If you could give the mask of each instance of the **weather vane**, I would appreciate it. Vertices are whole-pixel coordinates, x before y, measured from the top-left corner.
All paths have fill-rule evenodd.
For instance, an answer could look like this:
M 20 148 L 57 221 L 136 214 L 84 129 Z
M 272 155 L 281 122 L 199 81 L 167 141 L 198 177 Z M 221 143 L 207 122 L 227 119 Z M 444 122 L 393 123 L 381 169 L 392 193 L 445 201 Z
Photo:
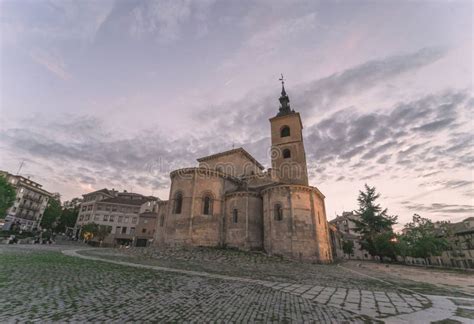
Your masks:
M 284 83 L 284 78 L 283 74 L 281 74 L 281 78 L 279 79 L 281 82 L 283 86 L 285 82 Z

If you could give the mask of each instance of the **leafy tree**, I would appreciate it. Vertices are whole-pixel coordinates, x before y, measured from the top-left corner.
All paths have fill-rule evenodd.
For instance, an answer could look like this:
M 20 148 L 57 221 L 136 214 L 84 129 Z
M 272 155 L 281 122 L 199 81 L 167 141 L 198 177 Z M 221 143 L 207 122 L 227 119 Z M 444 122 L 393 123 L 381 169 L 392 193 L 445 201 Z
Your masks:
M 350 256 L 351 255 L 354 253 L 354 244 L 352 240 L 345 240 L 344 242 L 343 240 L 342 248 L 344 253 Z
M 417 214 L 414 214 L 411 222 L 405 225 L 404 232 L 402 239 L 407 244 L 407 255 L 418 258 L 427 258 L 431 256 L 439 255 L 448 247 L 448 242 L 443 238 L 436 236 L 434 225 L 428 218 L 424 218 Z
M 376 187 L 369 187 L 366 183 L 365 187 L 365 191 L 360 191 L 358 199 L 359 208 L 356 212 L 360 219 L 354 221 L 356 225 L 355 229 L 361 236 L 361 247 L 369 252 L 373 256 L 379 256 L 382 261 L 384 256 L 393 257 L 395 256 L 395 243 L 393 239 L 395 236 L 392 229 L 392 225 L 396 224 L 397 216 L 389 216 L 387 213 L 387 209 L 383 209 L 376 201 L 380 196 L 376 191 Z
M 75 208 L 63 208 L 61 214 L 58 225 L 55 229 L 59 232 L 65 232 L 67 227 L 74 227 L 75 224 L 79 213 L 79 208 L 77 207 Z
M 97 231 L 98 233 L 98 227 L 99 225 L 95 223 L 89 223 L 82 226 L 81 235 L 85 240 L 91 240 L 94 236 L 95 238 Z
M 57 224 L 57 222 L 61 216 L 62 211 L 60 202 L 58 199 L 50 198 L 49 202 L 48 200 L 48 205 L 45 210 L 40 224 L 41 228 L 46 229 L 54 229 Z
M 0 219 L 1 219 L 5 218 L 7 210 L 12 206 L 15 201 L 16 197 L 16 191 L 14 187 L 7 181 L 6 177 L 2 176 L 0 176 Z
M 103 241 L 110 233 L 112 228 L 109 226 L 103 225 L 99 225 L 95 223 L 88 223 L 83 226 L 82 229 L 81 234 L 82 232 L 82 237 L 87 240 L 91 240 L 96 237 L 99 241 Z

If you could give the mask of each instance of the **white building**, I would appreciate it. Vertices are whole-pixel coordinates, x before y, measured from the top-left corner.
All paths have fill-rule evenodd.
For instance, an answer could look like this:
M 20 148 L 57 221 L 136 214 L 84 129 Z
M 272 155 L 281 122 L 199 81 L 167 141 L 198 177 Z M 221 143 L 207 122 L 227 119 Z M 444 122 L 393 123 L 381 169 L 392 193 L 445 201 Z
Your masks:
M 84 194 L 74 232 L 79 237 L 82 226 L 91 223 L 108 226 L 110 230 L 110 235 L 105 239 L 105 243 L 114 244 L 131 244 L 135 236 L 137 226 L 139 222 L 139 214 L 142 213 L 155 211 L 155 206 L 158 198 L 150 196 L 145 196 L 135 193 L 119 192 L 114 189 L 110 190 L 106 188 L 86 194 Z
M 28 231 L 36 230 L 40 228 L 40 223 L 49 200 L 53 195 L 53 194 L 43 189 L 41 184 L 19 175 L 14 175 L 4 171 L 0 171 L 0 176 L 4 176 L 10 184 L 14 186 L 16 190 L 16 199 L 12 207 L 7 210 L 7 214 L 5 216 L 5 222 L 3 226 L 3 230 L 9 230 L 13 228 L 17 228 Z

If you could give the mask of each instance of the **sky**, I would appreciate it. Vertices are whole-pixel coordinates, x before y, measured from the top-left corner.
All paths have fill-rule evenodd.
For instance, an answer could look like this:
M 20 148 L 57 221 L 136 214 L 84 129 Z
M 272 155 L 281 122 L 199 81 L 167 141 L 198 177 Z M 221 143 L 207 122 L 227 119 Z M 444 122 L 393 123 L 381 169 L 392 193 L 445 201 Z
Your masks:
M 21 174 L 41 183 L 46 190 L 60 193 L 63 201 L 103 187 L 136 192 L 168 199 L 171 170 L 197 165 L 196 158 L 241 146 L 269 168 L 270 125 L 268 120 L 278 112 L 280 89 L 279 76 L 283 72 L 292 108 L 301 113 L 310 182 L 325 194 L 328 220 L 343 212 L 357 209 L 357 197 L 364 184 L 375 186 L 380 194 L 379 202 L 392 215 L 398 215 L 399 226 L 409 221 L 414 213 L 435 220 L 458 221 L 474 215 L 473 158 L 473 4 L 469 1 L 226 1 L 44 0 L 0 0 L 0 168 L 15 174 L 23 160 Z

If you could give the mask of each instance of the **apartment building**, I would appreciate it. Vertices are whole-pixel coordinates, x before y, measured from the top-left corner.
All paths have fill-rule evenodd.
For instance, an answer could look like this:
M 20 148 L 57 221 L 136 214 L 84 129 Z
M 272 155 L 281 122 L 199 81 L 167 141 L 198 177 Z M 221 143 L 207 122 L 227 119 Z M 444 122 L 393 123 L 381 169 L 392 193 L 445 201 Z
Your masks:
M 16 191 L 16 199 L 12 207 L 7 210 L 4 221 L 3 228 L 5 230 L 19 229 L 27 231 L 31 231 L 40 229 L 40 224 L 49 199 L 53 197 L 53 194 L 43 189 L 41 184 L 19 175 L 14 175 L 5 171 L 0 171 L 0 175 L 6 178 L 9 183 L 15 187 Z
M 334 249 L 333 253 L 335 257 L 339 257 L 343 256 L 347 258 L 363 260 L 371 260 L 372 256 L 365 250 L 361 248 L 360 241 L 360 234 L 356 230 L 357 226 L 355 222 L 360 217 L 353 212 L 343 212 L 342 215 L 338 215 L 335 219 L 329 221 L 330 235 L 332 244 Z M 352 241 L 353 245 L 353 253 L 350 255 L 343 254 L 342 247 L 344 241 Z
M 107 244 L 114 244 L 124 245 L 133 243 L 139 221 L 139 213 L 152 212 L 158 198 L 150 196 L 145 196 L 135 193 L 130 193 L 126 191 L 120 192 L 113 189 L 102 189 L 97 191 L 83 195 L 83 202 L 81 203 L 78 217 L 75 228 L 75 235 L 79 237 L 83 225 L 90 223 L 95 223 L 99 225 L 109 226 L 110 234 L 103 242 Z

